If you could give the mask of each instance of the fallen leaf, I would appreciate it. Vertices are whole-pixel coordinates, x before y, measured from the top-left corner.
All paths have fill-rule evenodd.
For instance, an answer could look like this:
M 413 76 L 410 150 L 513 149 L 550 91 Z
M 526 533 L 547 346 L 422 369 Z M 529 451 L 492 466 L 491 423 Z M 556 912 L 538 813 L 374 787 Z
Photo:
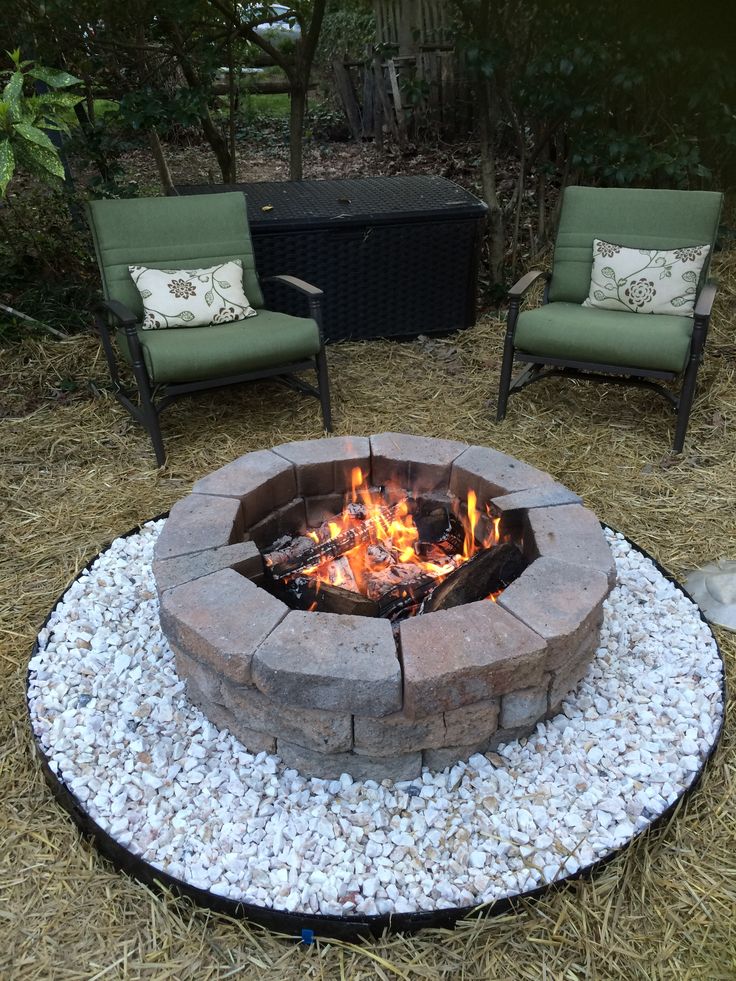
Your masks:
M 268 204 L 261 207 L 262 212 L 268 212 L 272 210 L 273 210 L 273 205 Z

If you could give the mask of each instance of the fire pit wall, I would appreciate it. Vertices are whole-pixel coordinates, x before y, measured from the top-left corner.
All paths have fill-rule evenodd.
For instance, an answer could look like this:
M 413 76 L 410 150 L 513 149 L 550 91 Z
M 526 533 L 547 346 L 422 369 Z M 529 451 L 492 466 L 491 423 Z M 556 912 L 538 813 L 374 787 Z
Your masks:
M 155 548 L 154 569 L 160 601 L 161 621 L 189 696 L 217 727 L 230 729 L 252 752 L 268 751 L 305 774 L 334 779 L 345 771 L 357 779 L 414 780 L 424 765 L 435 770 L 531 732 L 538 721 L 559 711 L 562 698 L 584 675 L 598 643 L 604 600 L 615 582 L 614 562 L 597 520 L 574 494 L 544 473 L 491 448 L 385 432 L 371 437 L 342 437 L 291 443 L 248 454 L 196 482 L 191 493 L 173 507 Z M 293 534 L 341 510 L 356 465 L 374 486 L 392 482 L 422 494 L 465 501 L 470 488 L 502 518 L 502 528 L 514 529 L 530 565 L 498 598 L 416 616 L 401 622 L 396 637 L 388 620 L 292 610 L 264 589 L 262 554 L 280 534 Z

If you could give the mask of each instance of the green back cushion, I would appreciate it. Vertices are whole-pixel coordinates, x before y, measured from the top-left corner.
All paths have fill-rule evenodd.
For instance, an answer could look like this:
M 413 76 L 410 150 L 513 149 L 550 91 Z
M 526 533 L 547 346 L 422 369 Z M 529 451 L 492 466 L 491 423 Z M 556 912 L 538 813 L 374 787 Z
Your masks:
M 90 201 L 87 206 L 105 296 L 123 303 L 142 318 L 142 302 L 128 270 L 128 265 L 141 265 L 159 268 L 190 269 L 208 267 L 232 258 L 240 258 L 243 264 L 243 286 L 249 301 L 256 308 L 263 307 L 263 297 L 256 274 L 252 245 L 247 219 L 245 197 L 240 191 L 189 196 Z
M 594 238 L 632 248 L 669 249 L 690 245 L 709 244 L 713 247 L 718 226 L 723 196 L 719 192 L 583 187 L 572 186 L 565 189 L 556 243 L 549 297 L 551 301 L 582 303 L 588 295 L 591 277 Z M 708 274 L 706 262 L 702 278 Z

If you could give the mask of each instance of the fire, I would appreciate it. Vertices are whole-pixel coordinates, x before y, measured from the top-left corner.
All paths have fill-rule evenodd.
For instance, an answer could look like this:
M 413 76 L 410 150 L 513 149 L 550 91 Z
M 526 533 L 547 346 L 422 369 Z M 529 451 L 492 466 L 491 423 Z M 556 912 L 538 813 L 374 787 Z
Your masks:
M 328 555 L 320 564 L 300 570 L 300 574 L 310 579 L 315 586 L 324 583 L 361 593 L 375 600 L 388 590 L 396 590 L 395 595 L 410 600 L 413 586 L 420 581 L 426 584 L 428 577 L 438 583 L 473 557 L 479 549 L 488 548 L 500 541 L 499 518 L 492 516 L 487 506 L 484 512 L 479 508 L 476 491 L 469 490 L 466 505 L 456 517 L 462 530 L 462 540 L 448 534 L 445 539 L 434 542 L 420 542 L 420 532 L 415 522 L 410 501 L 406 496 L 390 508 L 382 496 L 367 486 L 360 467 L 352 469 L 349 502 L 341 513 L 323 524 L 319 530 L 306 532 L 307 537 L 316 543 L 338 539 L 347 533 L 358 531 L 371 523 L 372 532 L 354 547 L 344 551 L 337 560 Z

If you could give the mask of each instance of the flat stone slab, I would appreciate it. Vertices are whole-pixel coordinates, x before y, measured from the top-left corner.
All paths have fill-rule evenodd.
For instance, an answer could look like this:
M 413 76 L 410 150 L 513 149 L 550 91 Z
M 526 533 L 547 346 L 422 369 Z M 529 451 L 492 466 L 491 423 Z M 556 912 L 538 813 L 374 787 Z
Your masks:
M 701 608 L 708 621 L 731 631 L 736 631 L 736 561 L 722 558 L 716 562 L 708 564 L 690 573 L 684 583 L 686 589 Z
M 223 569 L 231 569 L 250 579 L 258 579 L 263 571 L 263 562 L 257 546 L 251 541 L 245 541 L 207 550 L 153 561 L 153 572 L 159 596 L 163 591 Z
M 287 503 L 297 496 L 295 471 L 293 465 L 282 457 L 269 450 L 259 450 L 245 455 L 196 481 L 192 489 L 193 493 L 237 498 L 242 503 L 245 523 L 249 527 L 264 518 L 270 511 Z
M 546 640 L 547 646 L 545 670 L 557 670 L 583 657 L 586 650 L 589 660 L 593 656 L 598 640 L 603 617 L 603 603 L 611 588 L 604 573 L 588 566 L 580 566 L 548 557 L 541 557 L 532 563 L 520 578 L 510 584 L 498 598 L 498 604 Z
M 371 480 L 374 485 L 396 484 L 420 494 L 440 489 L 446 490 L 449 483 L 451 463 L 467 448 L 467 444 L 455 441 L 387 432 L 370 436 L 371 456 Z
M 160 603 L 161 624 L 166 637 L 179 649 L 236 684 L 250 683 L 252 657 L 257 648 L 290 611 L 286 605 L 229 568 L 164 591 Z
M 540 486 L 499 496 L 492 498 L 491 503 L 498 512 L 505 513 L 541 507 L 557 506 L 567 504 L 582 504 L 580 497 L 562 485 L 553 482 L 549 484 L 545 483 Z
M 228 545 L 237 540 L 242 539 L 244 527 L 243 515 L 240 501 L 214 496 L 200 494 L 187 496 L 174 504 L 154 548 L 154 561 Z
M 364 479 L 369 479 L 371 452 L 369 438 L 363 437 L 345 436 L 285 443 L 273 448 L 274 453 L 283 457 L 295 466 L 298 493 L 303 496 L 324 495 L 349 491 L 352 485 L 352 472 L 355 467 L 360 468 Z
M 534 508 L 528 511 L 525 520 L 530 535 L 525 535 L 525 548 L 529 537 L 530 558 L 551 557 L 576 565 L 583 566 L 603 572 L 611 586 L 615 585 L 616 578 L 615 565 L 612 554 L 604 536 L 599 521 L 591 511 L 578 504 L 568 504 L 559 506 Z
M 450 482 L 450 492 L 455 496 L 465 500 L 468 487 L 472 487 L 478 494 L 480 500 L 489 500 L 495 497 L 529 489 L 553 481 L 550 475 L 504 453 L 488 447 L 470 446 L 453 461 Z
M 545 640 L 497 604 L 485 600 L 447 610 L 426 614 L 403 621 L 400 626 L 400 641 L 404 680 L 404 712 L 411 719 L 494 698 L 514 689 L 541 683 L 547 651 Z
M 285 619 L 259 647 L 253 658 L 253 682 L 263 692 L 283 704 L 357 715 L 384 716 L 402 708 L 401 673 L 390 623 L 386 620 L 318 612 L 291 611 Z

